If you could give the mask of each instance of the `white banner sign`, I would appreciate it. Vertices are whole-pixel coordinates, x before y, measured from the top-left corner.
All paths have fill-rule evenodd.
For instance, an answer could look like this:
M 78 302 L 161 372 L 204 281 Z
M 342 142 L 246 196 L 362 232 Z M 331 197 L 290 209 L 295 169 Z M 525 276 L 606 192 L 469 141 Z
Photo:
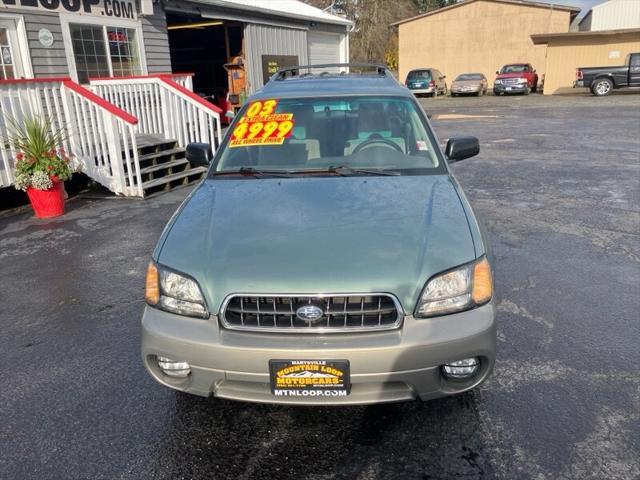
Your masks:
M 137 13 L 135 0 L 0 0 L 0 6 L 7 8 L 25 8 L 56 12 L 75 13 L 108 17 L 130 19 L 137 20 Z

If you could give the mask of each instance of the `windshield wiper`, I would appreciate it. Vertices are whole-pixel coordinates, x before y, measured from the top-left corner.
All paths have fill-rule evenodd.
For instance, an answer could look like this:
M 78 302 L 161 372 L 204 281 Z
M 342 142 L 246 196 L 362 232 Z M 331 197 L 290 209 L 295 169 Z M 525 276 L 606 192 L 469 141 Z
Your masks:
M 212 173 L 212 175 L 238 175 L 258 177 L 268 176 L 286 178 L 294 176 L 286 171 L 278 170 L 261 169 L 257 169 L 253 167 L 242 167 L 236 170 L 224 170 Z
M 399 176 L 400 172 L 396 171 L 377 169 L 368 169 L 354 168 L 347 166 L 342 165 L 340 166 L 329 166 L 327 169 L 328 172 L 335 173 L 339 175 L 343 175 L 365 174 L 370 175 L 393 176 Z

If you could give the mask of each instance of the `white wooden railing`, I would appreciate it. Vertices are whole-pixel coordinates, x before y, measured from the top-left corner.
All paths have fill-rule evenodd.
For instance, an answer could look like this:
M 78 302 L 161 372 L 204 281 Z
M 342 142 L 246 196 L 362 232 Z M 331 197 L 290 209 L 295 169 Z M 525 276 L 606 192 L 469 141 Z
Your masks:
M 63 93 L 67 100 L 63 104 L 68 117 L 73 120 L 69 125 L 71 132 L 71 151 L 81 160 L 86 174 L 116 193 L 131 196 L 143 196 L 138 150 L 136 140 L 138 118 L 109 103 L 89 90 L 69 80 L 63 83 Z
M 188 90 L 193 91 L 193 85 L 192 78 L 194 74 L 192 73 L 174 73 L 170 74 L 163 75 L 168 77 L 172 80 Z
M 61 144 L 70 154 L 75 165 L 80 167 L 83 172 L 117 194 L 136 196 L 143 196 L 136 140 L 136 128 L 138 118 L 107 102 L 89 90 L 66 78 L 44 78 L 0 81 L 0 187 L 12 185 L 16 150 L 11 140 L 10 129 L 10 119 L 20 120 L 26 117 L 40 115 L 50 119 L 54 127 L 65 131 L 67 139 Z
M 139 120 L 138 133 L 161 135 L 167 139 L 177 140 L 179 146 L 184 147 L 191 142 L 209 143 L 214 151 L 221 142 L 220 108 L 195 94 L 189 88 L 191 84 L 191 76 L 160 74 L 140 77 L 90 79 L 90 86 L 95 93 L 107 101 L 136 116 Z

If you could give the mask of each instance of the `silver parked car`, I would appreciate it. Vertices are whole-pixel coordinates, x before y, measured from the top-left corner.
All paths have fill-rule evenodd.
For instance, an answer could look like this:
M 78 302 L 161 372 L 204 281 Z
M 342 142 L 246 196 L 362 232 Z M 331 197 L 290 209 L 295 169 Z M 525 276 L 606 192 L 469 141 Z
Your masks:
M 194 164 L 211 166 L 206 178 L 188 197 L 168 223 L 151 257 L 146 280 L 146 306 L 142 320 L 142 358 L 147 371 L 162 385 L 192 394 L 255 402 L 305 404 L 364 404 L 434 398 L 470 390 L 486 380 L 494 365 L 496 334 L 491 258 L 482 228 L 447 164 L 477 155 L 480 145 L 475 137 L 450 138 L 443 153 L 428 118 L 413 95 L 382 66 L 350 68 L 349 73 L 313 75 L 313 67 L 293 67 L 281 71 L 241 109 L 214 157 L 208 145 L 190 144 L 186 156 Z
M 486 77 L 481 73 L 465 73 L 458 76 L 451 84 L 451 96 L 454 97 L 460 95 L 474 95 L 479 96 L 487 94 L 488 84 Z

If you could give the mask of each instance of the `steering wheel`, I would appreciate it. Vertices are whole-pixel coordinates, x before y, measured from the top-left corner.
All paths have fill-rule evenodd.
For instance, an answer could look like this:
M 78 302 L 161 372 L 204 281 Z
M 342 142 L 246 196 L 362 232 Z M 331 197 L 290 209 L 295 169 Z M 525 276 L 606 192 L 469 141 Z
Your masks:
M 357 145 L 352 152 L 352 154 L 356 154 L 369 146 L 377 143 L 378 144 L 390 147 L 400 153 L 404 153 L 399 145 L 392 141 L 379 137 L 381 138 L 370 138 Z

